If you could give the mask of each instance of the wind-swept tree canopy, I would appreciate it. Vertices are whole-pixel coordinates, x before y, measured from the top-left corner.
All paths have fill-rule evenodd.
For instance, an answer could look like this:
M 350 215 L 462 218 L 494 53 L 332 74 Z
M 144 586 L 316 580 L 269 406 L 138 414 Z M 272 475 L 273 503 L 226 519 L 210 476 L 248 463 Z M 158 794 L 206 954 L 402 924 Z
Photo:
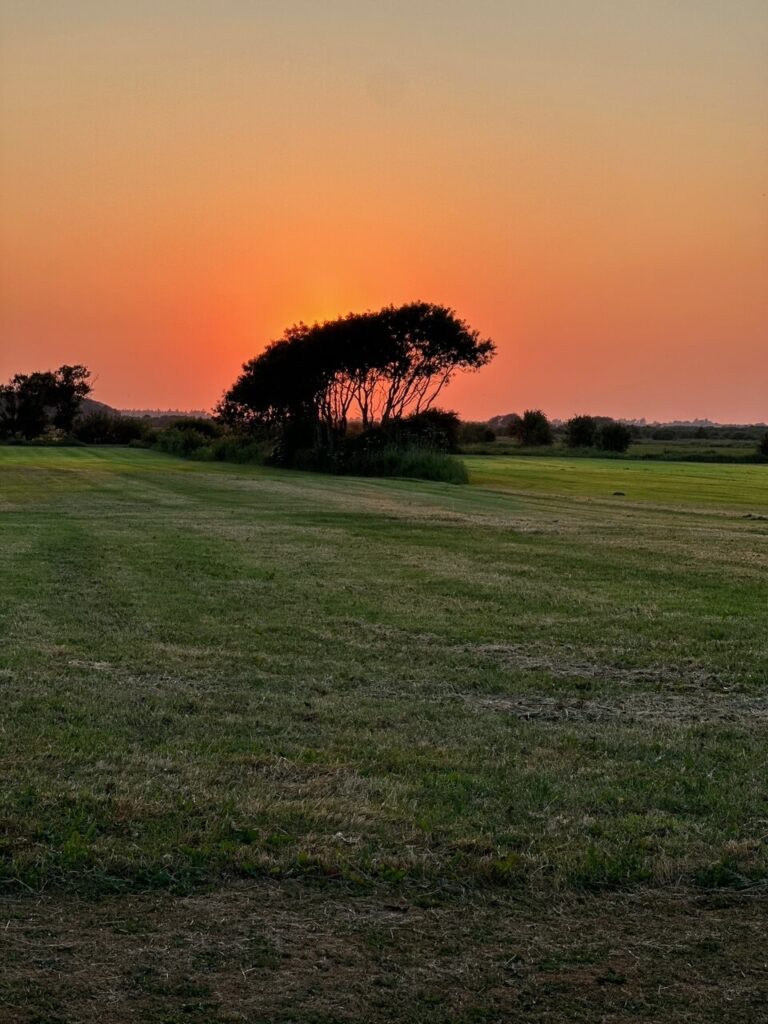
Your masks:
M 490 362 L 496 347 L 444 306 L 418 302 L 399 307 L 389 306 L 379 311 L 355 314 L 311 326 L 300 324 L 287 329 L 282 339 L 270 344 L 262 354 L 244 365 L 241 376 L 224 396 L 218 410 L 222 419 L 231 423 L 278 423 L 290 420 L 311 420 L 333 435 L 345 432 L 349 418 L 360 418 L 364 429 L 428 410 L 457 371 L 478 369 Z

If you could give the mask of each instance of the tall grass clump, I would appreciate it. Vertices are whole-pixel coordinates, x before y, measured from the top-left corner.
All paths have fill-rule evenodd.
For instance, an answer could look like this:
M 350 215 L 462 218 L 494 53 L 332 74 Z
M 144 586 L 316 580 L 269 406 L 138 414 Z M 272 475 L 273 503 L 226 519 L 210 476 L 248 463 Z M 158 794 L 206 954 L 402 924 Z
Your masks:
M 465 484 L 469 481 L 465 463 L 451 455 L 428 447 L 387 445 L 379 449 L 350 455 L 340 468 L 341 472 L 353 475 L 379 477 L 399 477 L 423 479 L 458 484 Z

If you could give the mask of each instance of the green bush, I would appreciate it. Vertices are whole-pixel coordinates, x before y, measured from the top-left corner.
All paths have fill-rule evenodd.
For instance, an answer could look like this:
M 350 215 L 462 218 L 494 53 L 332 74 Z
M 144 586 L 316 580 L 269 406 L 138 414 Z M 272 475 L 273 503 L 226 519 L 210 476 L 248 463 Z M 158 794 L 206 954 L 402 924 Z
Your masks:
M 411 415 L 401 420 L 396 420 L 390 429 L 401 434 L 405 438 L 407 443 L 415 443 L 446 452 L 456 452 L 458 448 L 461 424 L 458 414 L 454 412 L 435 408 Z
M 205 448 L 210 442 L 210 437 L 196 429 L 179 427 L 175 424 L 170 427 L 158 432 L 154 447 L 163 452 L 181 457 L 190 457 L 201 449 Z
M 628 448 L 632 439 L 632 431 L 628 425 L 618 422 L 609 422 L 602 425 L 598 431 L 597 440 L 598 447 L 606 451 L 617 452 L 625 452 Z
M 72 430 L 72 437 L 86 444 L 95 444 L 126 445 L 143 439 L 148 432 L 145 424 L 139 419 L 99 410 L 95 410 L 75 419 Z
M 335 444 L 329 447 L 329 453 L 340 453 L 342 458 L 356 454 L 362 450 L 367 452 L 387 448 L 407 449 L 412 447 L 444 452 L 457 452 L 461 425 L 457 413 L 438 409 L 432 409 L 403 418 L 396 418 L 371 428 L 336 439 Z M 304 447 L 310 446 L 314 432 L 305 439 Z
M 433 480 L 459 484 L 465 483 L 469 480 L 464 462 L 444 452 L 424 444 L 380 443 L 381 437 L 377 431 L 370 431 L 353 437 L 340 440 L 334 449 L 314 448 L 307 447 L 296 449 L 291 456 L 290 468 L 307 471 L 370 477 L 400 477 Z
M 594 417 L 587 415 L 577 415 L 568 420 L 566 424 L 566 445 L 571 448 L 588 448 L 595 445 L 598 433 L 598 423 Z
M 464 484 L 468 482 L 468 476 L 465 464 L 461 460 L 443 452 L 420 446 L 405 447 L 390 445 L 367 453 L 359 452 L 349 457 L 339 471 L 353 475 L 381 477 L 401 477 L 440 481 L 456 484 Z
M 209 444 L 199 449 L 196 457 L 218 461 L 242 463 L 264 464 L 273 446 L 262 441 L 236 436 L 225 436 L 215 439 Z
M 551 425 L 545 414 L 540 410 L 525 410 L 518 426 L 518 436 L 522 445 L 527 447 L 548 446 L 553 444 L 553 434 Z
M 172 422 L 167 429 L 175 429 L 179 431 L 193 431 L 205 437 L 213 439 L 222 435 L 222 428 L 214 419 L 203 417 L 180 417 Z
M 462 445 L 477 444 L 496 441 L 496 433 L 487 423 L 483 422 L 463 421 L 460 426 L 459 435 L 459 442 Z
M 438 427 L 452 428 L 454 414 L 439 413 L 440 418 L 428 417 L 415 423 L 406 421 L 336 439 L 327 446 L 313 444 L 313 431 L 300 424 L 289 425 L 278 439 L 266 432 L 259 435 L 225 431 L 217 424 L 206 421 L 203 430 L 196 421 L 180 421 L 157 433 L 153 447 L 168 454 L 197 460 L 263 464 L 310 471 L 373 477 L 388 476 L 426 479 L 460 484 L 468 481 L 465 464 L 448 454 L 443 446 L 449 443 L 449 438 Z M 423 432 L 423 440 L 416 432 Z

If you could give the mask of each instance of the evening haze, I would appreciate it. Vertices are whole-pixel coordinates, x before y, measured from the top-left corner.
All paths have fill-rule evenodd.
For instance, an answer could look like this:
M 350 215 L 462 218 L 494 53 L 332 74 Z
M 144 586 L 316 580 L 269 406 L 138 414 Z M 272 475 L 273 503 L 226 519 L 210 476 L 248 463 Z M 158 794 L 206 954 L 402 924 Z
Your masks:
M 706 417 L 733 422 L 768 420 L 768 4 L 763 0 L 257 0 L 1 0 L 0 15 L 0 376 L 83 361 L 96 375 L 95 397 L 119 407 L 211 407 L 247 360 L 290 324 L 417 299 L 446 304 L 499 346 L 490 368 L 456 381 L 441 403 L 475 419 L 535 405 L 560 418 L 579 412 L 654 419 Z

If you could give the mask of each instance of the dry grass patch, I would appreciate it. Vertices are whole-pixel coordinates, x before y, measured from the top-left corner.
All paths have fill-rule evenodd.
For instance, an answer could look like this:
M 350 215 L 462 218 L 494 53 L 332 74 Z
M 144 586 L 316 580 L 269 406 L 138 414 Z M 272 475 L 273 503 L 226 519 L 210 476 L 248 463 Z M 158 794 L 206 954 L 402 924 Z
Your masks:
M 5 1024 L 120 1024 L 201 1021 L 207 1024 L 315 1022 L 330 1024 L 401 1021 L 422 1024 L 511 1020 L 627 1024 L 643 1021 L 751 1024 L 768 1012 L 768 970 L 762 953 L 766 898 L 642 891 L 586 897 L 559 897 L 536 902 L 441 893 L 412 900 L 376 895 L 352 898 L 342 890 L 315 890 L 296 885 L 260 884 L 190 897 L 128 896 L 91 902 L 71 898 L 23 897 L 2 901 L 4 970 L 0 984 L 0 1020 Z

